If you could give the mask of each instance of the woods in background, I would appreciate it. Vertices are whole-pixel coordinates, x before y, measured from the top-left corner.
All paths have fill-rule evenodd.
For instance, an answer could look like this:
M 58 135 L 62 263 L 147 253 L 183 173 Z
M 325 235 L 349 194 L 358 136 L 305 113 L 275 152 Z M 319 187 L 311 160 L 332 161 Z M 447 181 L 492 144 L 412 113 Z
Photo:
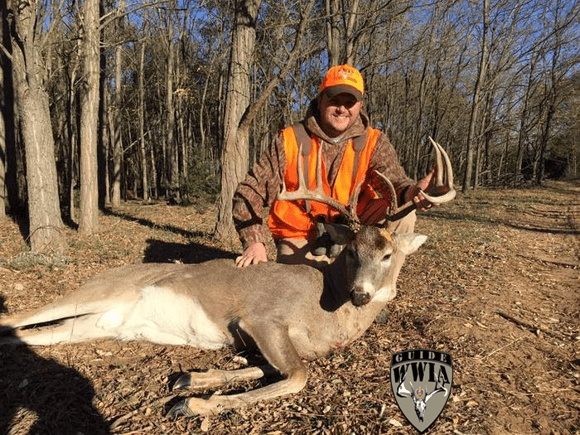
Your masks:
M 86 0 L 82 1 L 8 0 L 1 7 L 0 132 L 0 214 L 20 215 L 26 209 L 32 250 L 59 249 L 62 219 L 86 233 L 96 232 L 98 207 L 118 206 L 122 199 L 168 199 L 180 203 L 220 199 L 220 216 L 216 234 L 223 239 L 233 236 L 229 211 L 234 187 L 281 127 L 301 119 L 321 77 L 330 65 L 349 62 L 361 69 L 367 84 L 366 108 L 372 123 L 388 133 L 408 174 L 417 179 L 430 168 L 428 135 L 446 147 L 464 192 L 477 187 L 517 186 L 550 178 L 578 177 L 580 146 L 580 51 L 580 4 L 564 0 L 500 0 L 464 1 L 324 0 L 277 1 L 239 0 L 228 2 L 213 0 Z

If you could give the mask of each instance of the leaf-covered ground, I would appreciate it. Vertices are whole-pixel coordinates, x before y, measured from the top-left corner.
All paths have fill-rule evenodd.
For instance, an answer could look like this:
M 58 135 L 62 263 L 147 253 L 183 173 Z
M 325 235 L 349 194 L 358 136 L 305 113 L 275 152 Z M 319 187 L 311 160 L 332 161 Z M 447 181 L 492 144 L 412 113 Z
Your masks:
M 217 417 L 167 419 L 164 411 L 174 398 L 167 387 L 179 372 L 192 369 L 241 367 L 242 361 L 232 350 L 203 351 L 183 346 L 162 346 L 139 342 L 100 341 L 83 344 L 46 347 L 0 347 L 0 433 L 23 434 L 259 434 L 416 434 L 401 414 L 392 395 L 389 376 L 390 357 L 396 351 L 419 348 L 438 349 L 452 354 L 454 361 L 453 391 L 447 404 L 429 434 L 580 434 L 580 183 L 552 183 L 543 189 L 515 190 L 479 190 L 419 217 L 416 231 L 429 235 L 427 243 L 407 260 L 399 281 L 399 295 L 360 340 L 344 351 L 308 364 L 309 380 L 303 392 L 248 408 L 226 412 Z M 202 213 L 193 208 L 133 202 L 100 216 L 101 232 L 87 238 L 67 229 L 70 250 L 66 257 L 51 261 L 28 255 L 18 226 L 10 220 L 0 221 L 0 307 L 4 313 L 15 313 L 41 306 L 74 289 L 91 276 L 113 266 L 138 262 L 195 262 L 239 252 L 240 246 L 220 246 L 210 237 L 216 217 L 213 206 Z M 237 390 L 252 389 L 260 384 L 250 383 L 233 387 Z

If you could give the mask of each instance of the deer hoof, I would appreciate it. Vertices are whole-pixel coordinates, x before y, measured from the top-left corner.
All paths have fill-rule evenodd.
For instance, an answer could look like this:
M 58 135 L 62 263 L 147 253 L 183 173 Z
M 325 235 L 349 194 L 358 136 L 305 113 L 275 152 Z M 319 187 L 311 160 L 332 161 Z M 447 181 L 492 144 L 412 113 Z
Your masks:
M 177 403 L 168 411 L 167 416 L 169 418 L 176 418 L 182 416 L 187 417 L 191 417 L 200 415 L 207 416 L 213 415 L 214 416 L 219 414 L 223 409 L 222 405 L 218 399 L 217 401 L 210 398 L 197 398 L 194 397 L 181 400 Z
M 172 388 L 172 391 L 181 390 L 188 390 L 191 388 L 192 382 L 192 378 L 190 373 L 184 373 L 179 377 L 175 383 Z
M 196 415 L 190 410 L 188 406 L 187 399 L 183 399 L 174 405 L 166 414 L 167 418 L 171 419 L 175 419 L 182 416 L 187 417 L 192 417 Z

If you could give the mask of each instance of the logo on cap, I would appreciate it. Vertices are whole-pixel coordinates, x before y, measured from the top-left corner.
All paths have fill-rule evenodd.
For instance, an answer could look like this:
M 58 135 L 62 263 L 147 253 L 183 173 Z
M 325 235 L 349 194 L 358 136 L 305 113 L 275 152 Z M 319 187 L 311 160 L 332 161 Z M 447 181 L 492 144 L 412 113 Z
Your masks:
M 346 65 L 340 65 L 330 68 L 323 80 L 320 87 L 320 93 L 327 92 L 328 95 L 335 96 L 344 92 L 349 93 L 356 97 L 358 101 L 362 100 L 364 92 L 364 85 L 362 76 L 358 70 L 350 65 L 344 64 Z

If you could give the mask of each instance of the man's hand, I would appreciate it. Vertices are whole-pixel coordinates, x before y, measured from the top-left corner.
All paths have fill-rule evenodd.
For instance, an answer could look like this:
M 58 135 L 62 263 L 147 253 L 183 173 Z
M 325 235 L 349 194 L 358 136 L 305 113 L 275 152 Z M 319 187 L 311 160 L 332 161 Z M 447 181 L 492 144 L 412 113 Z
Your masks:
M 416 204 L 417 210 L 422 212 L 430 209 L 433 205 L 437 206 L 437 204 L 433 204 L 424 197 L 422 191 L 428 191 L 432 185 L 434 180 L 433 179 L 435 173 L 435 169 L 434 169 L 423 178 L 417 182 L 414 186 L 410 186 L 407 191 L 405 197 L 405 201 L 409 201 L 411 200 Z
M 241 267 L 245 267 L 249 265 L 256 264 L 263 262 L 267 262 L 267 255 L 266 248 L 264 244 L 259 242 L 254 242 L 244 251 L 242 255 L 236 258 L 235 262 L 236 266 Z

